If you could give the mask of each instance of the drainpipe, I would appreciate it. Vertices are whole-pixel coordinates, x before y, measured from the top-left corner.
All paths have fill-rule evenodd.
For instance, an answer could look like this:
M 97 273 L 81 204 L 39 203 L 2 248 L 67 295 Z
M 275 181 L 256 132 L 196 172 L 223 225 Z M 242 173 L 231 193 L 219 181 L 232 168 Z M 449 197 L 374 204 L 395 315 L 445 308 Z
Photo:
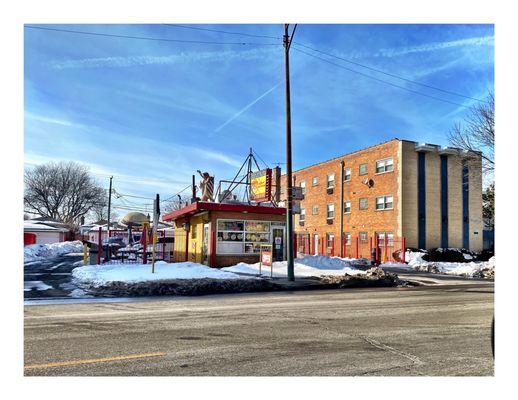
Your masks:
M 190 218 L 188 218 L 186 224 L 187 222 L 188 229 L 186 229 L 186 233 L 185 248 L 185 259 L 186 263 L 189 259 L 188 258 L 189 243 L 190 225 Z
M 343 252 L 343 242 L 344 220 L 344 163 L 343 159 L 340 163 L 341 167 L 341 194 L 340 199 L 341 197 L 340 218 L 340 257 L 342 258 L 344 257 Z

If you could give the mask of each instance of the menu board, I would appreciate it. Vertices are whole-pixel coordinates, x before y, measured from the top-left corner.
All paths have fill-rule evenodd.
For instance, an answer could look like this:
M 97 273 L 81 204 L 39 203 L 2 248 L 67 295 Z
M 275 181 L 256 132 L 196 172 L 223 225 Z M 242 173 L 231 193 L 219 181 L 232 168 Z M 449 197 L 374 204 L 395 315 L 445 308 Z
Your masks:
M 269 232 L 270 230 L 270 222 L 252 221 L 246 221 L 246 231 L 249 232 Z
M 244 231 L 244 221 L 226 220 L 218 220 L 218 231 Z

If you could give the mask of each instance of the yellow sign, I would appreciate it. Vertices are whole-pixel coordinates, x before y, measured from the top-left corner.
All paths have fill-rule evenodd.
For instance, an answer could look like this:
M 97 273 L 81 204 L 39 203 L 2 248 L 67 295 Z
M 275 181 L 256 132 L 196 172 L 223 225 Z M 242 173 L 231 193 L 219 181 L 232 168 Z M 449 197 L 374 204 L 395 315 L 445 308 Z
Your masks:
M 250 182 L 251 186 L 251 199 L 259 202 L 264 201 L 271 201 L 271 169 L 265 169 L 251 174 L 251 178 Z

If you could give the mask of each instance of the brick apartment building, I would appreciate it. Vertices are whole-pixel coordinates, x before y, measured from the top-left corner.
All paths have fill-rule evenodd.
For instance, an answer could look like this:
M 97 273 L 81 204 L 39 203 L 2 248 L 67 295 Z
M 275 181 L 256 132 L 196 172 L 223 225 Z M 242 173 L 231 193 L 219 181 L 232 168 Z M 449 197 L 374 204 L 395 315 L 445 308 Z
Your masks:
M 479 252 L 483 247 L 482 222 L 482 188 L 481 155 L 477 153 L 468 153 L 452 148 L 397 139 L 389 141 L 304 168 L 293 172 L 294 185 L 302 187 L 304 198 L 300 203 L 301 213 L 295 216 L 295 231 L 298 236 L 308 238 L 310 242 L 310 252 L 340 255 L 340 247 L 347 252 L 347 246 L 357 241 L 364 246 L 376 235 L 384 242 L 391 243 L 405 237 L 407 247 L 429 248 L 446 247 L 465 248 Z M 285 175 L 281 180 L 281 198 L 285 197 Z

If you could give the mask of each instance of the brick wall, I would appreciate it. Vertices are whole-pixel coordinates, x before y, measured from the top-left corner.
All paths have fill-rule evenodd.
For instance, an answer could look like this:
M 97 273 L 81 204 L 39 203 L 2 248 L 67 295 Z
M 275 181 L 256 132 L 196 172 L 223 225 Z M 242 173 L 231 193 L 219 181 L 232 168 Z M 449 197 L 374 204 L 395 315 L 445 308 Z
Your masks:
M 397 235 L 401 230 L 400 225 L 400 215 L 401 205 L 399 200 L 400 162 L 399 164 L 400 142 L 397 139 L 378 145 L 293 172 L 296 187 L 304 180 L 306 184 L 305 198 L 301 203 L 301 207 L 305 209 L 305 226 L 299 226 L 300 216 L 295 215 L 295 232 L 300 233 L 317 233 L 320 239 L 325 238 L 326 233 L 335 234 L 336 246 L 339 245 L 340 230 L 341 196 L 341 161 L 344 160 L 344 168 L 351 168 L 351 180 L 344 182 L 344 201 L 351 201 L 351 212 L 344 215 L 344 232 L 348 232 L 354 237 L 361 232 L 366 232 L 370 236 L 379 231 L 389 231 Z M 393 196 L 393 210 L 375 211 L 376 196 L 389 195 Z M 375 170 L 376 166 L 376 161 L 384 158 L 393 158 L 394 171 L 385 173 L 377 174 Z M 327 204 L 334 204 L 334 217 L 332 224 L 328 224 L 326 216 Z M 329 173 L 334 173 L 334 188 L 332 193 L 327 193 L 327 177 Z M 366 210 L 359 210 L 359 198 L 367 198 L 368 205 Z M 283 189 L 282 199 L 286 197 L 286 176 L 282 175 L 281 182 Z M 359 170 L 360 164 L 367 164 L 367 174 L 359 176 Z M 363 183 L 367 179 L 372 179 L 374 185 L 370 187 Z M 318 206 L 318 215 L 312 215 L 312 206 Z M 313 177 L 318 177 L 318 186 L 312 186 Z

